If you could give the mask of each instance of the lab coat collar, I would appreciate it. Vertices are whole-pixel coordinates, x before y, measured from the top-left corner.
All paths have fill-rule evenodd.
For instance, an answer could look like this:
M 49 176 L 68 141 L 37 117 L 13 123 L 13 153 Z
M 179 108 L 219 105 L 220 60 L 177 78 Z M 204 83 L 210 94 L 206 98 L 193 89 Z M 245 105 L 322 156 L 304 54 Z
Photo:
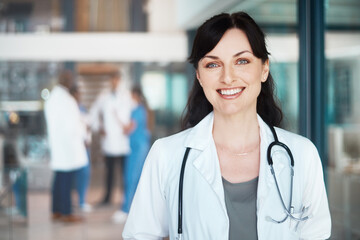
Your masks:
M 222 183 L 222 179 L 219 162 L 212 134 L 214 113 L 211 112 L 193 128 L 190 131 L 184 143 L 185 147 L 189 147 L 200 151 L 197 156 L 193 160 L 193 164 L 212 187 L 217 195 L 226 215 L 226 209 L 224 197 L 224 192 Z M 273 135 L 269 127 L 258 114 L 257 116 L 258 122 L 260 129 L 260 136 L 261 140 L 260 149 L 260 164 L 258 188 L 258 198 L 257 203 L 258 210 L 260 210 L 269 192 L 270 188 L 274 186 L 274 180 L 271 174 L 267 160 L 267 150 L 270 143 L 274 141 Z M 278 177 L 285 166 L 282 164 L 276 164 L 276 176 Z
M 201 120 L 198 124 L 191 129 L 189 133 L 184 142 L 184 146 L 199 150 L 203 150 L 208 147 L 213 140 L 212 133 L 213 126 L 214 116 L 213 112 L 210 112 L 206 117 Z M 260 129 L 261 145 L 267 147 L 273 140 L 273 136 L 271 130 L 259 115 L 257 115 L 258 122 Z M 264 155 L 266 161 L 266 149 L 262 155 Z
M 68 93 L 69 93 L 69 89 L 61 84 L 57 84 L 57 86 L 56 84 L 54 88 L 56 88 L 60 89 L 60 90 L 65 92 Z
M 213 112 L 210 112 L 206 117 L 201 120 L 198 124 L 191 129 L 187 137 L 186 138 L 184 143 L 185 147 L 190 147 L 191 149 L 204 150 L 205 148 L 209 146 L 209 144 L 212 139 L 213 118 L 214 116 Z

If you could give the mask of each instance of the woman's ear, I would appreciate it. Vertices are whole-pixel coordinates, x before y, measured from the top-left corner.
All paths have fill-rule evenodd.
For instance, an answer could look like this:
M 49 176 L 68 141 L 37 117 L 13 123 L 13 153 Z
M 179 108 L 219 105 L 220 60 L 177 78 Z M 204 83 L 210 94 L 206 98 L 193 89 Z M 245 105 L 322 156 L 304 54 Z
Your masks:
M 263 72 L 261 81 L 264 82 L 267 80 L 269 73 L 269 59 L 268 59 L 264 62 L 263 67 Z

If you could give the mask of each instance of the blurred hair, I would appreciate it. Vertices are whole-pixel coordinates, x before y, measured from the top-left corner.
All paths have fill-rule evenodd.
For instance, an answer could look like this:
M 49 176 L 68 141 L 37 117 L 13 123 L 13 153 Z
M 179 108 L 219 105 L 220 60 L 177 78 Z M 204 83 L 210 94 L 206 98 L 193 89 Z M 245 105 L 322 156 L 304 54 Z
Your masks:
M 134 94 L 139 97 L 140 103 L 141 104 L 145 107 L 147 114 L 147 127 L 150 132 L 151 132 L 154 130 L 155 124 L 155 117 L 153 112 L 149 107 L 146 99 L 142 91 L 141 86 L 137 85 L 134 85 L 131 90 L 132 94 Z
M 264 34 L 260 28 L 252 18 L 246 12 L 238 12 L 231 14 L 224 13 L 214 16 L 203 23 L 198 29 L 195 38 L 191 54 L 188 60 L 197 70 L 199 61 L 216 46 L 227 30 L 235 28 L 242 30 L 246 35 L 250 44 L 253 54 L 264 63 L 268 60 L 269 52 L 267 51 Z M 186 129 L 194 126 L 204 118 L 209 113 L 213 110 L 213 107 L 206 98 L 202 88 L 195 75 L 192 89 L 190 93 L 186 107 L 181 120 L 182 129 Z M 269 74 L 267 80 L 261 84 L 261 91 L 257 100 L 257 113 L 262 117 L 264 121 L 274 126 L 279 126 L 282 120 L 282 111 L 275 100 L 274 93 L 274 81 L 269 71 Z
M 67 88 L 70 89 L 74 83 L 74 79 L 73 74 L 70 70 L 64 70 L 59 74 L 58 83 Z
M 77 84 L 73 84 L 70 88 L 69 91 L 71 95 L 73 95 L 79 92 L 79 89 Z
M 141 104 L 143 104 L 147 109 L 148 107 L 148 105 L 144 95 L 140 86 L 138 85 L 134 85 L 131 90 L 132 93 L 138 96 Z
M 121 74 L 119 71 L 115 71 L 113 72 L 112 72 L 109 74 L 111 78 L 119 78 L 120 79 L 122 75 Z

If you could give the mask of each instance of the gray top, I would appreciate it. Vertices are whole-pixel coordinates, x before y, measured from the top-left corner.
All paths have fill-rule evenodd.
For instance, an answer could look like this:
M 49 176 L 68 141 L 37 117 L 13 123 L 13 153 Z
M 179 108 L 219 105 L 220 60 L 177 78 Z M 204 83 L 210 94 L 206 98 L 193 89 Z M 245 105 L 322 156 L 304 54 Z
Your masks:
M 229 235 L 229 240 L 251 240 L 258 239 L 257 232 L 256 200 L 257 196 L 258 177 L 247 182 L 237 183 L 231 183 L 223 178 L 223 182 L 225 197 L 225 201 L 230 224 Z

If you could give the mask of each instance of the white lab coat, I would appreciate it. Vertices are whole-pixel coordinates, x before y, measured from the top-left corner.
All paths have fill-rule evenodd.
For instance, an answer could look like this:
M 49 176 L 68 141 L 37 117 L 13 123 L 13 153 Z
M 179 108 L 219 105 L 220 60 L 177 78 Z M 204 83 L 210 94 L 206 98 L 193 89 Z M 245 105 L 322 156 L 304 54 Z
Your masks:
M 160 239 L 169 235 L 171 240 L 175 240 L 177 235 L 178 213 L 178 192 L 180 171 L 183 158 L 186 147 L 191 147 L 186 166 L 184 178 L 183 203 L 183 239 L 190 240 L 228 240 L 229 222 L 225 203 L 221 172 L 215 146 L 212 135 L 213 119 L 213 112 L 206 117 L 194 127 L 169 137 L 161 139 L 155 142 L 147 158 L 142 174 L 123 233 L 123 239 L 140 239 L 145 240 Z M 291 149 L 295 162 L 295 168 L 293 197 L 294 215 L 299 217 L 298 213 L 302 207 L 309 207 L 305 215 L 310 215 L 310 219 L 296 227 L 296 222 L 288 218 L 283 224 L 277 224 L 267 220 L 267 215 L 280 221 L 285 215 L 266 157 L 267 149 L 273 138 L 270 128 L 258 117 L 260 129 L 261 142 L 260 167 L 257 200 L 257 223 L 258 239 L 262 240 L 317 239 L 325 239 L 330 236 L 331 228 L 331 222 L 326 193 L 324 185 L 322 167 L 316 148 L 308 139 L 281 129 L 276 128 L 279 140 L 284 143 Z M 274 167 L 284 201 L 288 205 L 290 186 L 290 163 L 284 151 L 274 149 L 273 157 Z
M 86 130 L 81 118 L 81 114 L 75 99 L 70 94 L 67 89 L 57 84 L 53 89 L 49 98 L 45 103 L 44 109 L 47 126 L 51 158 L 50 164 L 52 169 L 58 171 L 71 171 L 86 166 L 88 162 L 85 145 Z
M 102 93 L 97 99 L 94 105 L 91 110 L 91 114 L 94 122 L 93 129 L 97 131 L 100 126 L 104 128 L 105 134 L 102 138 L 101 144 L 103 153 L 109 156 L 113 156 L 126 155 L 130 153 L 130 147 L 129 138 L 123 130 L 124 125 L 129 125 L 131 117 L 131 112 L 133 104 L 129 91 L 124 88 L 120 88 L 115 92 L 107 91 Z

